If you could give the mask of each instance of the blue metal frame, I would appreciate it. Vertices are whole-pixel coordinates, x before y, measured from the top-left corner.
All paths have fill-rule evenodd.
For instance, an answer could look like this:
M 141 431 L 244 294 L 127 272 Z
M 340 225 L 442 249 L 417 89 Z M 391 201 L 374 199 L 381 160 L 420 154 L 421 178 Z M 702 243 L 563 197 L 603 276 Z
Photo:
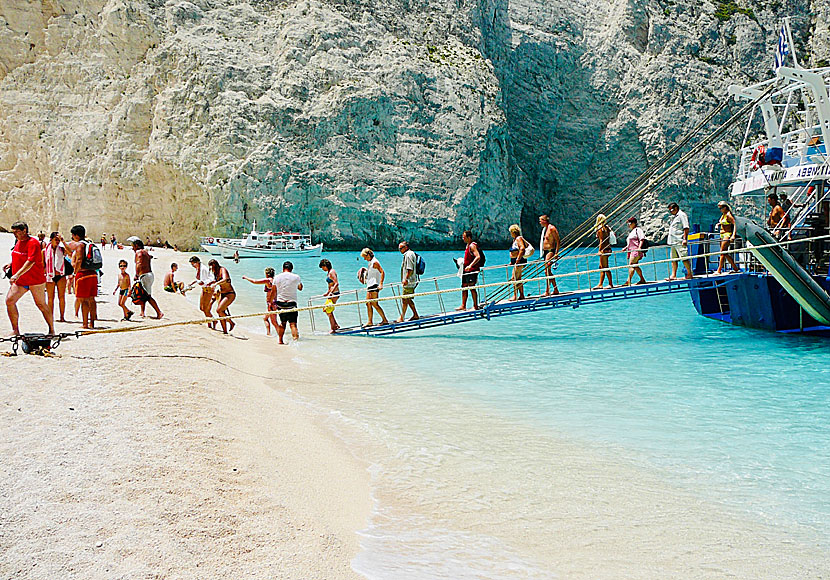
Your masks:
M 714 288 L 732 275 L 725 274 L 720 276 L 711 276 L 703 279 L 695 278 L 690 280 L 682 279 L 629 286 L 621 286 L 610 289 L 588 290 L 561 294 L 553 296 L 543 296 L 510 302 L 490 303 L 479 309 L 425 316 L 417 320 L 384 325 L 378 325 L 366 328 L 358 326 L 340 329 L 334 334 L 341 335 L 353 335 L 382 336 L 477 320 L 489 320 L 495 317 L 567 307 L 577 308 L 584 305 L 683 292 L 688 292 L 691 282 L 699 287 Z

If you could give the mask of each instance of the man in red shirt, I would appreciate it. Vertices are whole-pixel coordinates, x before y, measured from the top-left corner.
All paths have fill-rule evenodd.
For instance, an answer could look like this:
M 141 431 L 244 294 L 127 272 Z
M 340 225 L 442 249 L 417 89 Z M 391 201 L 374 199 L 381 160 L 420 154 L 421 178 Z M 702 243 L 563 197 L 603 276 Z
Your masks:
M 46 280 L 41 245 L 36 238 L 29 236 L 27 223 L 17 222 L 10 227 L 17 241 L 12 251 L 10 289 L 6 298 L 7 311 L 12 327 L 13 335 L 19 335 L 20 331 L 18 326 L 19 314 L 16 303 L 26 292 L 30 291 L 36 305 L 41 312 L 48 326 L 49 334 L 54 334 L 53 314 L 47 305 L 45 290 Z

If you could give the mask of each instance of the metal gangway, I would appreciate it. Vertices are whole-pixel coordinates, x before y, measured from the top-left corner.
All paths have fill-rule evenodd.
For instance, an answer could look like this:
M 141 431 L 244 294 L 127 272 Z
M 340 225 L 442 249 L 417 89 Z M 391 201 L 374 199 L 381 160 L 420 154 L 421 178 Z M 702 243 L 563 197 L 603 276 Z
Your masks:
M 472 297 L 468 295 L 466 311 L 455 308 L 460 304 L 461 278 L 454 274 L 422 279 L 413 297 L 420 315 L 419 319 L 392 322 L 401 315 L 402 283 L 385 284 L 378 299 L 389 320 L 390 324 L 378 324 L 380 316 L 375 312 L 375 325 L 367 327 L 366 297 L 365 288 L 341 291 L 334 313 L 341 327 L 335 335 L 390 335 L 467 322 L 489 320 L 497 317 L 570 307 L 670 294 L 688 291 L 692 283 L 701 288 L 716 288 L 732 273 L 713 274 L 718 258 L 718 235 L 705 233 L 692 236 L 688 244 L 689 256 L 695 277 L 690 280 L 684 278 L 685 268 L 682 262 L 678 263 L 678 279 L 667 280 L 672 262 L 669 246 L 652 246 L 639 264 L 648 283 L 637 285 L 638 275 L 634 275 L 631 286 L 622 286 L 628 276 L 627 256 L 624 249 L 611 252 L 607 270 L 611 272 L 613 283 L 612 288 L 596 288 L 601 272 L 598 252 L 589 248 L 560 258 L 553 265 L 552 277 L 557 281 L 559 294 L 545 295 L 546 277 L 542 275 L 516 281 L 511 279 L 514 266 L 505 264 L 481 268 L 476 286 L 479 296 L 479 309 L 472 309 Z M 321 294 L 308 300 L 312 331 L 323 330 L 329 322 L 321 307 L 330 297 Z M 742 271 L 756 271 L 763 268 L 737 239 L 733 254 Z M 512 296 L 516 284 L 523 284 L 526 298 L 522 300 L 502 299 L 506 287 Z M 525 264 L 524 270 L 543 264 L 542 259 Z M 396 268 L 388 267 L 388 271 L 396 273 Z

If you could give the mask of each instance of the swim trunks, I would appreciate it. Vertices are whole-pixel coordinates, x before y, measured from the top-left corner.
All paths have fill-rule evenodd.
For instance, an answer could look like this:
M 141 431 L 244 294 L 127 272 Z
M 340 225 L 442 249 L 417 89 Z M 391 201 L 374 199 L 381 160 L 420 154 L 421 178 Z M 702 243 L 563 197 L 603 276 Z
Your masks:
M 75 274 L 75 294 L 77 298 L 92 298 L 98 296 L 98 277 L 96 271 L 82 270 Z
M 152 288 L 154 281 L 154 275 L 152 272 L 148 272 L 139 276 L 138 280 L 141 284 L 149 299 L 152 295 Z
M 462 286 L 473 286 L 477 284 L 477 280 L 478 278 L 479 272 L 471 272 L 469 273 L 464 273 L 462 276 Z
M 298 314 L 296 311 L 283 314 L 284 313 L 279 313 L 280 322 L 284 325 L 290 323 L 296 324 L 298 319 Z M 277 310 L 286 309 L 292 309 L 297 307 L 297 302 L 286 302 L 276 301 Z

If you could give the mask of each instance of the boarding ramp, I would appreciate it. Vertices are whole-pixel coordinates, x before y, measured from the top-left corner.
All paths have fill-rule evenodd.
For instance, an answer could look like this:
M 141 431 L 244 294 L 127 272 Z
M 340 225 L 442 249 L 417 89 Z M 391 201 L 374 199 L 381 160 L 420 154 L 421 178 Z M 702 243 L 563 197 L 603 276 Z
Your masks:
M 447 275 L 421 280 L 414 296 L 420 319 L 391 323 L 400 316 L 402 291 L 401 283 L 384 285 L 378 301 L 385 311 L 390 324 L 379 324 L 379 316 L 375 313 L 374 326 L 367 327 L 366 293 L 364 288 L 341 292 L 334 314 L 341 328 L 335 333 L 341 335 L 388 335 L 524 313 L 531 313 L 566 307 L 575 308 L 585 305 L 684 292 L 693 284 L 703 288 L 717 287 L 728 275 L 702 275 L 686 281 L 684 265 L 679 264 L 678 273 L 681 279 L 668 280 L 671 263 L 669 246 L 650 247 L 640 264 L 648 283 L 622 286 L 628 275 L 627 256 L 624 250 L 614 251 L 609 257 L 609 267 L 614 283 L 614 288 L 596 288 L 600 278 L 599 255 L 591 249 L 575 252 L 554 262 L 551 276 L 556 280 L 560 293 L 556 295 L 545 295 L 546 279 L 544 275 L 518 281 L 511 280 L 514 266 L 508 265 L 489 266 L 481 270 L 476 288 L 480 298 L 480 308 L 473 310 L 471 295 L 467 300 L 467 310 L 455 310 L 460 304 L 460 275 Z M 702 235 L 700 240 L 690 242 L 690 259 L 695 271 L 707 273 L 717 263 L 717 255 L 709 252 L 713 241 Z M 309 300 L 308 309 L 313 331 L 326 331 L 329 321 L 321 308 L 329 297 L 316 295 Z M 522 300 L 511 300 L 516 284 L 523 284 L 526 298 Z M 524 271 L 535 271 L 544 266 L 542 259 L 526 264 Z M 738 253 L 736 259 L 742 262 L 749 258 Z M 387 265 L 387 272 L 396 272 L 397 268 Z M 510 296 L 503 297 L 505 288 Z

